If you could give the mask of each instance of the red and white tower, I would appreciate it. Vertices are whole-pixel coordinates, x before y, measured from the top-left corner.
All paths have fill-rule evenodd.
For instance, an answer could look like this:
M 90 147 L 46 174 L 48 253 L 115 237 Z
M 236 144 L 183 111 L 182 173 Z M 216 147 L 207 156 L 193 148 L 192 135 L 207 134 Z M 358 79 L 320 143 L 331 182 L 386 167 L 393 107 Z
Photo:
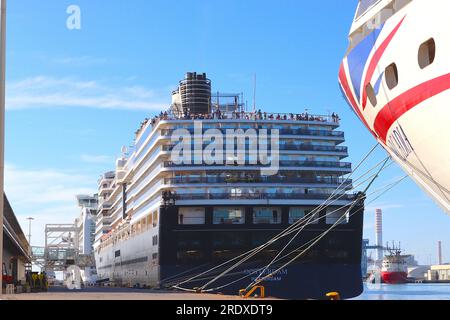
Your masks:
M 382 211 L 381 209 L 377 209 L 375 215 L 375 223 L 376 239 L 377 253 L 376 258 L 378 262 L 380 262 L 384 259 L 383 240 L 383 222 Z
M 442 242 L 440 241 L 438 241 L 438 265 L 443 265 L 443 261 L 442 248 Z

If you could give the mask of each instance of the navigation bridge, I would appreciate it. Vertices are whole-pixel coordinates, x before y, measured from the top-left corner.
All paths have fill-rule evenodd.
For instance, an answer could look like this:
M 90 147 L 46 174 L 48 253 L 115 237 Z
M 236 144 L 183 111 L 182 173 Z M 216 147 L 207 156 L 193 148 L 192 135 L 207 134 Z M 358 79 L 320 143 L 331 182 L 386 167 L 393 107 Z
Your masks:
M 78 242 L 79 236 L 80 228 L 73 224 L 48 224 L 45 229 L 45 247 L 32 247 L 32 260 L 34 265 L 39 266 L 44 272 L 64 272 L 71 266 L 77 266 L 82 269 L 95 266 L 95 261 L 93 255 L 84 255 L 80 254 L 79 241 Z

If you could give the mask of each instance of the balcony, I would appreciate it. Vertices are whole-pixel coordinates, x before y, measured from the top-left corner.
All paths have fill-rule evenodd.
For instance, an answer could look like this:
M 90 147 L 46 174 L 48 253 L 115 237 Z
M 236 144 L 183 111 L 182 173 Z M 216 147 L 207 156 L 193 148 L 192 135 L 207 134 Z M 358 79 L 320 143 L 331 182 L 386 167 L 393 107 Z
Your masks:
M 270 176 L 255 176 L 243 177 L 231 176 L 229 177 L 213 176 L 208 177 L 185 177 L 165 178 L 164 184 L 169 185 L 180 185 L 184 184 L 188 185 L 193 184 L 238 184 L 242 183 L 247 184 L 280 184 L 310 184 L 333 185 L 338 185 L 343 184 L 347 186 L 352 186 L 352 180 L 348 180 L 341 178 L 308 178 L 292 177 Z
M 338 146 L 324 146 L 305 144 L 300 145 L 290 144 L 279 144 L 279 151 L 307 151 L 322 152 L 341 153 L 348 154 L 348 147 Z M 167 152 L 171 152 L 176 145 L 174 144 L 167 144 L 162 147 L 162 151 Z M 204 149 L 209 146 L 205 143 L 202 147 Z M 248 145 L 246 145 L 246 149 L 248 149 Z M 235 147 L 235 151 L 237 150 Z M 269 149 L 270 152 L 270 148 Z
M 102 196 L 106 194 L 111 194 L 114 190 L 115 189 L 111 186 L 104 186 L 102 185 L 99 189 L 99 195 Z
M 177 201 L 202 200 L 326 200 L 330 198 L 330 194 L 316 194 L 312 193 L 304 194 L 298 193 L 284 194 L 280 193 L 272 194 L 247 194 L 249 193 L 244 194 L 218 193 L 214 194 L 210 193 L 205 193 L 203 194 L 177 194 L 175 197 Z M 335 199 L 353 201 L 357 199 L 357 195 L 349 194 L 345 194 L 341 195 L 336 195 L 331 199 Z
M 293 136 L 301 136 L 324 137 L 341 138 L 344 139 L 345 135 L 343 131 L 324 130 L 320 130 L 298 129 L 291 129 L 287 128 L 285 129 L 279 129 L 279 134 L 288 136 L 292 135 Z M 173 134 L 174 130 L 170 129 L 162 129 L 161 132 L 161 136 L 168 138 Z M 195 130 L 192 128 L 185 129 L 191 134 L 196 134 Z M 270 129 L 264 126 L 259 126 L 251 129 Z M 226 129 L 217 128 L 215 129 L 221 130 L 224 135 L 226 130 Z
M 98 208 L 98 212 L 101 213 L 102 211 L 106 211 L 110 209 L 111 209 L 112 205 L 112 204 L 105 202 L 101 204 L 100 204 Z
M 284 160 L 279 160 L 280 167 L 295 167 L 316 168 L 314 167 L 323 168 L 350 169 L 352 167 L 351 163 L 343 162 L 335 162 L 313 161 L 306 161 Z M 170 161 L 167 161 L 163 164 L 165 168 L 172 168 L 195 167 L 207 167 L 210 165 L 202 164 L 176 164 Z M 238 167 L 241 165 L 211 165 L 214 166 L 219 166 L 224 168 L 231 167 Z M 245 166 L 252 167 L 269 167 L 271 166 L 254 165 L 250 164 L 246 164 Z

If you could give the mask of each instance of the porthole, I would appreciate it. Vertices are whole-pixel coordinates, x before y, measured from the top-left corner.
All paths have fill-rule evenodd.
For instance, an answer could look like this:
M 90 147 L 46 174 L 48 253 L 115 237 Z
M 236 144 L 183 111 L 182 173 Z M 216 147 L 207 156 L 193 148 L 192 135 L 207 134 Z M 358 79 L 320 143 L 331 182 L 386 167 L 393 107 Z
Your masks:
M 399 80 L 398 71 L 397 67 L 395 63 L 393 63 L 387 67 L 385 71 L 386 82 L 389 89 L 394 89 L 398 84 Z
M 436 53 L 436 45 L 433 37 L 422 44 L 419 49 L 418 58 L 419 65 L 421 69 L 423 69 L 427 67 L 433 63 L 435 59 Z
M 369 82 L 366 87 L 366 92 L 369 100 L 374 108 L 377 104 L 377 100 L 375 92 L 373 87 Z

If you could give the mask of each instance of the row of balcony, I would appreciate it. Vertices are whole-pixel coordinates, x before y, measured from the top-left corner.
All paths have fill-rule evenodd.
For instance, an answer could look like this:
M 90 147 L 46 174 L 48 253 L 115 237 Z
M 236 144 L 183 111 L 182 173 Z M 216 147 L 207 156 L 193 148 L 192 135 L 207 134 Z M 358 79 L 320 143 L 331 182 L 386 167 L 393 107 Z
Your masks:
M 297 145 L 293 144 L 279 144 L 279 151 L 309 151 L 324 152 L 328 152 L 343 153 L 348 154 L 348 147 L 340 146 L 322 146 L 306 144 Z M 166 152 L 171 152 L 177 144 L 167 144 L 162 147 L 162 150 Z M 206 148 L 210 144 L 203 144 L 202 149 Z M 267 146 L 268 150 L 271 150 L 270 146 Z M 245 145 L 248 147 L 248 144 Z M 235 146 L 235 150 L 237 150 L 236 148 Z
M 275 193 L 271 194 L 265 193 L 204 193 L 200 194 L 175 194 L 175 200 L 179 201 L 202 200 L 326 200 L 330 198 L 330 194 L 308 193 L 291 193 L 287 194 L 283 193 Z M 357 196 L 352 194 L 343 194 L 339 195 L 336 195 L 331 199 L 335 199 L 352 201 L 356 200 Z
M 331 168 L 344 169 L 351 169 L 352 166 L 351 163 L 345 162 L 338 162 L 316 161 L 306 161 L 284 160 L 280 160 L 279 163 L 280 167 L 308 167 L 306 168 L 315 167 Z M 200 164 L 188 164 L 184 163 L 178 164 L 171 161 L 164 162 L 164 167 L 167 168 L 190 167 L 203 167 L 208 166 L 204 163 Z M 247 164 L 244 166 L 266 167 L 259 164 L 257 165 Z M 237 164 L 233 166 L 241 166 Z
M 331 137 L 344 138 L 345 136 L 344 132 L 340 131 L 326 130 L 302 129 L 292 129 L 286 128 L 284 129 L 278 129 L 280 135 L 306 136 L 321 137 L 319 136 L 326 137 Z M 162 136 L 172 136 L 175 130 L 173 129 L 164 129 L 160 131 Z M 194 128 L 183 128 L 183 130 L 187 130 L 191 135 L 196 133 Z M 223 131 L 223 133 L 226 133 L 227 128 L 213 128 L 215 129 Z M 253 128 L 258 130 L 263 129 L 268 129 L 270 133 L 270 130 L 266 127 L 262 127 L 257 128 Z M 229 128 L 235 130 L 240 128 Z
M 282 183 L 305 184 L 321 184 L 328 185 L 326 184 L 338 185 L 343 184 L 347 186 L 351 186 L 353 180 L 341 178 L 302 178 L 296 177 L 274 176 L 258 176 L 240 177 L 232 176 L 228 177 L 214 176 L 209 176 L 207 177 L 185 177 L 165 178 L 164 183 L 167 185 L 194 184 L 212 184 L 225 183 L 229 184 L 244 183 L 248 184 L 269 183 Z

